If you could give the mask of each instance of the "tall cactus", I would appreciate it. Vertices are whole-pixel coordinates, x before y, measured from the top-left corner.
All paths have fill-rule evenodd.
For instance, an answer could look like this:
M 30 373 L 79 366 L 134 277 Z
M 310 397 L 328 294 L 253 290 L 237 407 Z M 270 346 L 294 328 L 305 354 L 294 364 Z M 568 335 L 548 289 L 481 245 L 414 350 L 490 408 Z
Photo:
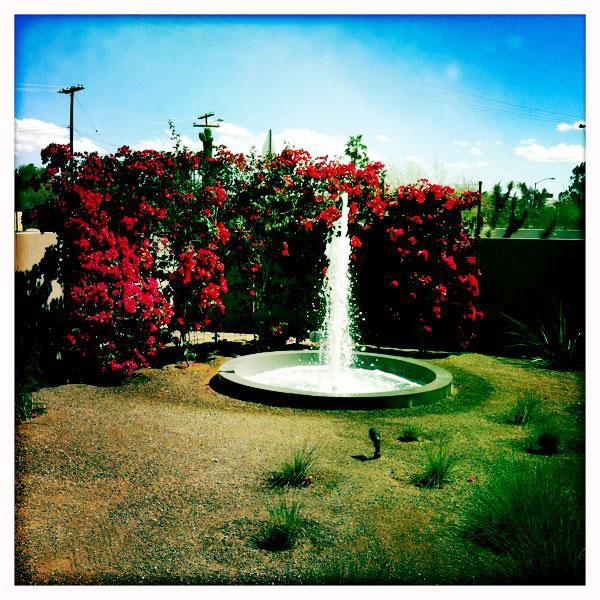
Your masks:
M 212 158 L 213 143 L 214 139 L 211 132 L 211 129 L 207 127 L 204 131 L 199 133 L 199 138 L 203 145 L 204 156 L 207 158 Z

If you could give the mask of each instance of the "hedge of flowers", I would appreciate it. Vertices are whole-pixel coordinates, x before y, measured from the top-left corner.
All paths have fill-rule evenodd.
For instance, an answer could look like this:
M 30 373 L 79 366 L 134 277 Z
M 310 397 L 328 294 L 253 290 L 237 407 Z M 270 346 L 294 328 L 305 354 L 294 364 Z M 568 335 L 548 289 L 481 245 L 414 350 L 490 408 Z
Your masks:
M 61 264 L 56 276 L 64 288 L 68 327 L 64 344 L 93 370 L 123 376 L 151 363 L 158 350 L 168 342 L 180 343 L 189 332 L 218 326 L 226 310 L 229 274 L 235 272 L 237 297 L 243 297 L 250 328 L 258 328 L 262 338 L 284 339 L 288 331 L 275 310 L 285 296 L 288 312 L 297 301 L 310 297 L 322 275 L 323 250 L 328 230 L 340 215 L 340 193 L 349 194 L 352 243 L 358 271 L 364 270 L 366 257 L 360 253 L 377 241 L 383 244 L 391 270 L 385 275 L 391 312 L 411 310 L 420 333 L 427 337 L 441 324 L 455 323 L 456 339 L 465 347 L 473 338 L 477 321 L 483 316 L 475 307 L 478 285 L 475 258 L 460 215 L 476 201 L 473 194 L 456 195 L 450 188 L 422 182 L 391 191 L 382 189 L 382 163 L 368 163 L 364 168 L 312 156 L 302 150 L 286 149 L 279 154 L 265 157 L 235 155 L 218 146 L 212 158 L 177 148 L 175 152 L 133 151 L 124 146 L 113 155 L 88 154 L 71 156 L 66 146 L 52 144 L 41 153 L 56 200 L 29 213 L 29 222 L 45 230 L 58 232 Z

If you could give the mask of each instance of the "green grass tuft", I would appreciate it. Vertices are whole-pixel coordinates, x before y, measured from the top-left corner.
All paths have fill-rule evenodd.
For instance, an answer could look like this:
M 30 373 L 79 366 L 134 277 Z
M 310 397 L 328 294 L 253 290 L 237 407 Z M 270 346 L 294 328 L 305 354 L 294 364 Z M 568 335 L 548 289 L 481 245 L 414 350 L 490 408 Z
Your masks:
M 447 450 L 447 443 L 443 440 L 434 451 L 430 450 L 427 451 L 427 464 L 424 471 L 420 474 L 413 477 L 412 481 L 417 487 L 434 488 L 441 488 L 446 483 L 450 481 L 450 474 L 458 460 L 458 457 Z
M 408 442 L 419 441 L 420 435 L 421 435 L 419 429 L 414 425 L 406 425 L 402 430 L 400 435 L 396 440 L 403 442 Z
M 581 499 L 576 492 L 576 485 L 569 473 L 550 464 L 534 464 L 514 460 L 497 462 L 493 477 L 488 484 L 476 489 L 471 500 L 471 506 L 463 519 L 463 531 L 468 539 L 501 555 L 509 561 L 514 580 L 539 584 L 563 583 L 567 584 L 582 583 L 584 576 L 584 514 Z
M 279 498 L 278 504 L 274 505 L 267 504 L 267 509 L 269 517 L 268 523 L 263 533 L 258 540 L 258 546 L 262 549 L 272 551 L 279 551 L 291 549 L 295 544 L 298 537 L 302 530 L 304 520 L 301 514 L 302 504 L 298 501 L 287 501 L 286 497 L 282 494 Z
M 308 448 L 304 447 L 295 450 L 291 461 L 284 463 L 281 470 L 275 473 L 271 476 L 270 483 L 272 488 L 302 487 L 308 485 L 312 480 L 310 476 L 311 471 L 315 464 L 316 458 L 316 447 Z
M 530 454 L 548 455 L 552 455 L 557 453 L 559 449 L 561 441 L 561 432 L 556 423 L 552 421 L 548 420 L 540 423 L 535 427 L 527 441 L 526 449 Z
M 531 394 L 526 394 L 517 399 L 514 405 L 506 417 L 506 422 L 515 425 L 526 425 L 540 418 L 540 400 Z

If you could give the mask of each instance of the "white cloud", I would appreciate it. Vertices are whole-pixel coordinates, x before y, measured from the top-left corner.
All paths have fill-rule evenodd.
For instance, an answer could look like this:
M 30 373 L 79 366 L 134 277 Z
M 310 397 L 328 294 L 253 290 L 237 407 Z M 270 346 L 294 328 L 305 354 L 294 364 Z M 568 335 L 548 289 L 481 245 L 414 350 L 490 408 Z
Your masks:
M 143 139 L 135 143 L 130 146 L 132 150 L 149 150 L 147 149 L 166 152 L 172 152 L 174 149 L 174 141 L 171 139 L 169 130 L 165 130 L 166 137 L 162 138 L 147 139 Z M 202 148 L 202 144 L 199 139 L 195 140 L 186 135 L 181 135 L 180 137 L 182 146 L 185 146 L 191 150 L 197 151 Z
M 500 140 L 496 140 L 495 144 L 498 145 L 502 145 L 502 142 Z
M 519 141 L 519 145 L 529 145 L 534 144 L 538 141 L 537 140 L 536 138 L 526 138 L 528 139 L 523 139 Z
M 479 147 L 475 146 L 474 146 L 470 148 L 470 151 L 469 151 L 472 156 L 481 156 L 481 150 Z
M 291 147 L 301 148 L 308 151 L 314 157 L 326 155 L 330 157 L 337 156 L 344 156 L 345 146 L 348 139 L 344 136 L 335 136 L 321 133 L 308 129 L 285 129 L 281 132 L 272 136 L 276 145 L 276 149 L 280 151 L 284 147 L 286 141 Z M 368 150 L 367 153 L 371 159 L 376 159 L 376 154 Z
M 529 161 L 550 163 L 555 162 L 565 162 L 578 163 L 584 161 L 584 148 L 580 145 L 570 145 L 562 143 L 551 147 L 545 147 L 536 143 L 532 143 L 518 146 L 514 150 L 515 154 Z
M 482 160 L 478 160 L 477 162 L 476 160 L 475 166 L 478 168 L 484 168 L 488 166 L 489 166 L 489 162 L 484 161 Z
M 571 124 L 565 123 L 559 123 L 556 128 L 559 132 L 566 132 L 571 130 L 575 130 L 581 128 L 578 126 L 582 125 L 586 125 L 584 121 L 577 121 Z
M 454 145 L 461 147 L 465 147 L 469 146 L 469 142 L 463 141 L 453 141 Z
M 69 143 L 69 129 L 52 123 L 30 118 L 23 119 L 15 119 L 15 155 L 35 152 L 39 152 L 51 143 L 65 144 Z M 106 151 L 88 138 L 74 138 L 74 144 L 76 152 L 94 152 L 105 153 Z
M 381 142 L 381 143 L 385 143 L 389 142 L 389 138 L 386 136 L 382 134 L 379 134 L 375 136 L 377 140 Z
M 446 167 L 453 169 L 467 169 L 469 166 L 467 162 L 462 161 L 460 162 L 454 163 L 450 163 L 446 164 Z
M 337 136 L 321 133 L 310 129 L 290 128 L 278 132 L 272 131 L 272 143 L 275 151 L 279 152 L 286 146 L 303 149 L 309 152 L 314 157 L 326 155 L 330 157 L 344 155 L 347 138 L 343 136 Z M 268 132 L 255 133 L 243 127 L 230 123 L 222 123 L 220 128 L 214 132 L 216 144 L 224 144 L 231 152 L 246 153 L 254 146 L 260 154 Z M 368 150 L 369 157 L 374 160 L 381 160 L 377 153 Z
M 214 145 L 224 144 L 230 151 L 238 153 L 248 153 L 253 145 L 260 151 L 266 137 L 266 133 L 262 133 L 256 134 L 244 128 L 231 123 L 222 122 L 219 128 L 212 128 L 212 134 L 215 140 Z M 160 151 L 173 151 L 174 147 L 174 143 L 170 136 L 170 130 L 164 130 L 165 136 L 152 139 L 143 139 L 131 145 L 132 149 L 138 150 L 149 149 Z M 203 145 L 199 138 L 193 139 L 186 135 L 181 135 L 181 144 L 194 151 L 198 151 L 202 149 Z
M 227 122 L 223 122 L 219 128 L 212 131 L 217 145 L 224 144 L 231 152 L 240 153 L 248 153 L 253 146 L 260 152 L 266 139 L 267 132 L 259 133 L 254 133 L 243 127 Z M 282 148 L 277 146 L 274 134 L 273 137 L 273 144 L 276 150 L 280 150 Z

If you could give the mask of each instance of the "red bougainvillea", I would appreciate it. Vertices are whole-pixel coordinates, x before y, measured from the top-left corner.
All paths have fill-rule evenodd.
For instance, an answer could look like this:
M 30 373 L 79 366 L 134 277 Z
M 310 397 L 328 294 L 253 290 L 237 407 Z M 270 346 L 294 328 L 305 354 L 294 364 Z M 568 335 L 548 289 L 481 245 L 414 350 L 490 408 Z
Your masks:
M 227 290 L 223 264 L 215 253 L 229 238 L 228 230 L 217 218 L 217 208 L 222 207 L 227 195 L 221 186 L 202 187 L 194 178 L 199 168 L 199 157 L 186 151 L 175 154 L 150 151 L 133 152 L 127 147 L 120 148 L 114 155 L 87 154 L 70 157 L 67 146 L 50 145 L 42 154 L 55 196 L 53 203 L 33 212 L 30 216 L 40 227 L 57 232 L 60 247 L 61 267 L 57 277 L 63 286 L 67 318 L 66 347 L 80 357 L 85 365 L 96 371 L 127 376 L 138 368 L 148 366 L 159 348 L 172 339 L 204 326 L 212 312 L 224 313 L 222 296 Z
M 29 221 L 58 234 L 62 270 L 58 275 L 64 289 L 67 319 L 65 346 L 98 372 L 126 375 L 149 364 L 165 342 L 180 342 L 189 332 L 220 325 L 232 297 L 249 330 L 258 330 L 264 340 L 286 339 L 289 333 L 299 335 L 306 314 L 322 278 L 324 245 L 328 231 L 341 215 L 340 193 L 349 194 L 349 224 L 358 285 L 375 262 L 382 263 L 380 283 L 387 291 L 381 313 L 409 315 L 425 342 L 442 323 L 454 323 L 456 339 L 465 347 L 473 338 L 482 313 L 477 310 L 478 278 L 473 250 L 462 223 L 462 213 L 474 204 L 475 194 L 455 194 L 452 189 L 423 182 L 389 191 L 382 186 L 383 164 L 373 162 L 362 168 L 291 149 L 265 157 L 236 155 L 219 146 L 210 158 L 184 151 L 168 152 L 119 150 L 113 155 L 88 154 L 69 156 L 67 146 L 51 145 L 41 153 L 56 200 L 31 212 Z

